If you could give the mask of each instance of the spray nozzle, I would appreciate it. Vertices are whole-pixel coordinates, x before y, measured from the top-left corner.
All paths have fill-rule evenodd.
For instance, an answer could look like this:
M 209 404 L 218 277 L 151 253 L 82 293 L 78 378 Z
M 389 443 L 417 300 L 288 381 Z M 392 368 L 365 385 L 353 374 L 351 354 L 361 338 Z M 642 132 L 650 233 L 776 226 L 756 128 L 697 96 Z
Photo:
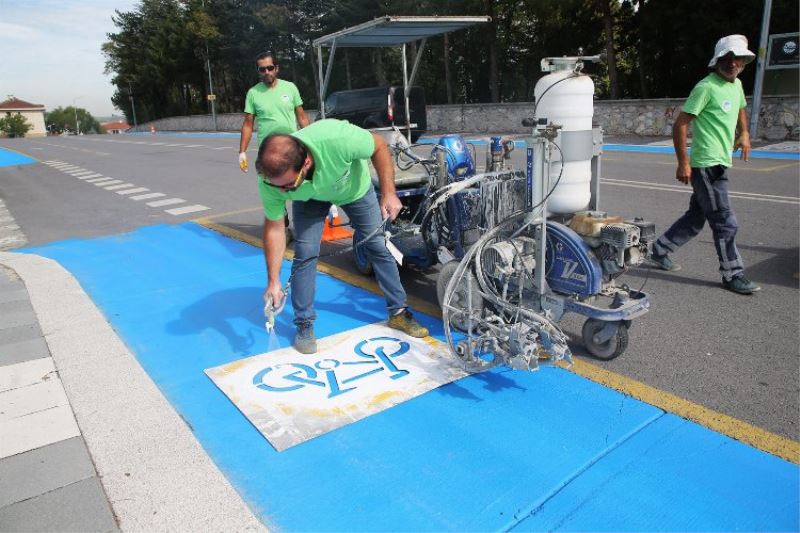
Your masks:
M 285 307 L 290 285 L 288 283 L 283 289 L 283 296 L 280 302 L 276 306 L 274 304 L 272 296 L 267 296 L 265 303 L 264 312 L 266 320 L 265 323 L 265 327 L 268 333 L 270 333 L 274 330 L 275 318 Z

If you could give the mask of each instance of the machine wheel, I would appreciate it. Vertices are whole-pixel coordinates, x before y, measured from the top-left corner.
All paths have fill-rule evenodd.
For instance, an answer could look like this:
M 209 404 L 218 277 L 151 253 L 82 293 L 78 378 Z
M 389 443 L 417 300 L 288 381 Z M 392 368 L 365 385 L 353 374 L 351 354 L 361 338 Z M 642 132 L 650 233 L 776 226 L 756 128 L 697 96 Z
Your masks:
M 450 324 L 455 328 L 461 331 L 467 331 L 467 317 L 465 312 L 467 305 L 467 283 L 470 283 L 472 292 L 472 308 L 473 314 L 480 315 L 484 307 L 483 297 L 478 294 L 480 288 L 476 278 L 472 272 L 468 271 L 464 275 L 461 282 L 457 287 L 450 301 L 450 306 L 463 310 L 459 312 L 450 311 Z M 460 262 L 454 260 L 444 264 L 437 279 L 437 296 L 440 307 L 443 305 L 446 289 Z
M 354 232 L 352 239 L 353 239 L 353 256 L 356 268 L 361 273 L 368 276 L 373 275 L 374 271 L 373 266 L 368 257 L 364 246 L 355 246 L 363 237 L 357 232 Z
M 611 322 L 617 329 L 608 340 L 604 342 L 595 342 L 595 335 L 601 331 L 608 322 L 589 318 L 584 324 L 582 330 L 582 336 L 584 344 L 587 349 L 592 355 L 598 359 L 607 361 L 615 358 L 622 354 L 627 347 L 629 338 L 628 331 L 628 327 L 625 322 Z

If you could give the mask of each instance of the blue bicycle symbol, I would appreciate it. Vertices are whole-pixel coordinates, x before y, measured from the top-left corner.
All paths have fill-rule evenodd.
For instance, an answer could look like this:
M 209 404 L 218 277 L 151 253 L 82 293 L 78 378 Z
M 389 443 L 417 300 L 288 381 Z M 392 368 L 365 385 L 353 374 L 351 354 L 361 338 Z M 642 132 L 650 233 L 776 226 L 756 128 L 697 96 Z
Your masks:
M 271 392 L 291 392 L 309 386 L 314 386 L 331 389 L 327 397 L 331 398 L 356 389 L 356 386 L 346 386 L 356 381 L 386 371 L 391 379 L 399 379 L 409 374 L 408 370 L 402 370 L 395 365 L 392 359 L 407 353 L 410 348 L 409 343 L 396 338 L 383 336 L 360 341 L 354 348 L 355 354 L 366 360 L 342 361 L 335 359 L 324 359 L 317 362 L 312 366 L 300 363 L 281 364 L 264 368 L 255 374 L 252 381 L 257 388 Z M 360 366 L 370 366 L 368 370 L 340 380 L 336 372 L 338 367 L 340 374 L 345 367 L 357 367 Z

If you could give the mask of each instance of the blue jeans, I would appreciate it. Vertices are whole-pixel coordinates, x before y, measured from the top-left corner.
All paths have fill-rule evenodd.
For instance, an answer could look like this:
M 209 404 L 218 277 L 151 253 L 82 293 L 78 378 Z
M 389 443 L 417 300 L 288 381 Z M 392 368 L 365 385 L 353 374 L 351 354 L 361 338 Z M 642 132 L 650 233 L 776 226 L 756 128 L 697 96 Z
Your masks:
M 291 296 L 295 314 L 294 322 L 296 325 L 313 323 L 316 318 L 314 303 L 317 259 L 325 219 L 328 214 L 331 204 L 327 202 L 309 200 L 304 202 L 295 200 L 292 205 L 295 241 L 292 274 Z M 389 315 L 406 307 L 406 294 L 401 283 L 397 264 L 387 249 L 383 233 L 379 232 L 364 245 L 372 264 L 378 284 L 385 295 Z M 373 233 L 382 222 L 380 209 L 374 188 L 371 184 L 369 189 L 362 198 L 340 207 L 344 210 L 357 234 L 363 236 Z M 315 258 L 303 263 L 307 258 Z
M 654 252 L 658 255 L 664 255 L 674 251 L 697 235 L 708 221 L 712 234 L 719 261 L 721 276 L 727 281 L 743 273 L 743 263 L 735 243 L 735 237 L 739 226 L 730 205 L 728 194 L 728 180 L 725 166 L 718 165 L 713 167 L 692 168 L 691 179 L 693 190 L 688 209 L 654 244 Z

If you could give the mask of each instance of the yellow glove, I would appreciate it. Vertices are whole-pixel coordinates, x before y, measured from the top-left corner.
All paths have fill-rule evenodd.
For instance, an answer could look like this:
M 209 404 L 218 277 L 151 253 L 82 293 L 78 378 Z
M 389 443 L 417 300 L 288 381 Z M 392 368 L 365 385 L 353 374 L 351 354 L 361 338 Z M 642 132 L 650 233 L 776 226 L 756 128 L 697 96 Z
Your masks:
M 247 157 L 245 152 L 241 152 L 239 155 L 239 166 L 241 171 L 243 172 L 247 172 L 248 170 L 248 162 Z

